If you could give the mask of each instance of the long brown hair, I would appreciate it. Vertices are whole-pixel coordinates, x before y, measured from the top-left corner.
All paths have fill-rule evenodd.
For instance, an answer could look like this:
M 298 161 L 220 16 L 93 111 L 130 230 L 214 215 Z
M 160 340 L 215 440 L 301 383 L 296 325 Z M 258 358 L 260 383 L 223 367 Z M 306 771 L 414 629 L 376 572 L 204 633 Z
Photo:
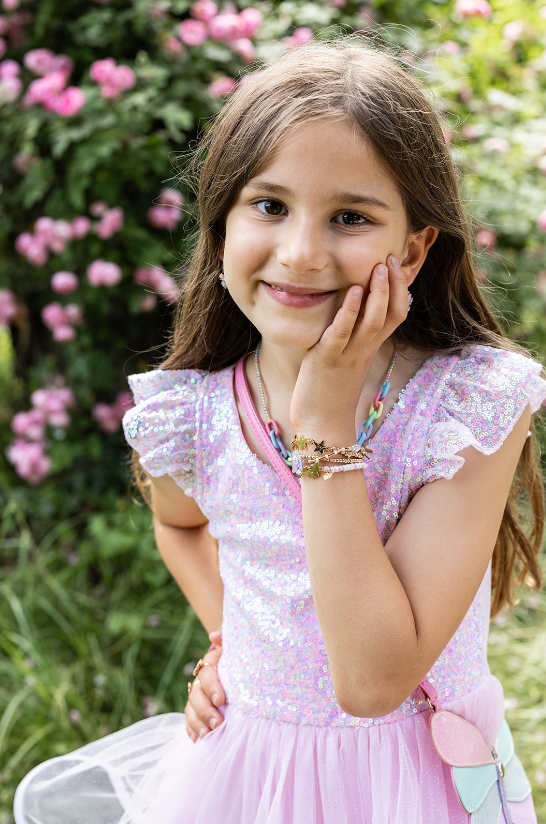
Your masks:
M 409 232 L 418 232 L 431 224 L 440 231 L 411 289 L 414 300 L 411 313 L 395 333 L 398 348 L 411 347 L 430 354 L 438 351 L 457 352 L 469 344 L 481 344 L 527 354 L 505 336 L 481 294 L 474 267 L 471 228 L 461 201 L 456 172 L 430 95 L 394 55 L 374 46 L 355 34 L 320 42 L 313 42 L 281 55 L 261 69 L 248 74 L 209 125 L 187 165 L 184 157 L 174 163 L 181 179 L 195 190 L 199 226 L 194 234 L 189 265 L 184 275 L 167 356 L 158 367 L 167 370 L 191 368 L 215 371 L 231 365 L 255 347 L 261 335 L 219 284 L 219 247 L 225 233 L 225 216 L 240 190 L 256 172 L 270 162 L 291 130 L 303 122 L 340 116 L 368 140 L 396 184 L 405 204 Z M 493 617 L 505 603 L 514 603 L 514 584 L 542 585 L 538 556 L 543 538 L 544 496 L 533 424 L 531 437 L 526 441 L 492 557 Z M 521 525 L 518 501 L 523 495 L 532 514 L 530 528 L 526 532 Z

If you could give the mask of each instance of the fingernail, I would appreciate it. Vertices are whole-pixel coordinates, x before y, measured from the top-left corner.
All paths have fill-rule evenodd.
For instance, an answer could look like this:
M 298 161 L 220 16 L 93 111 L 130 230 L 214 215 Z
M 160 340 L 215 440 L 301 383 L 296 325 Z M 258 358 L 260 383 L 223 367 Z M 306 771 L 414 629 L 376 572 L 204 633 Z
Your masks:
M 393 267 L 398 267 L 400 264 L 399 260 L 395 255 L 391 255 L 391 263 Z
M 201 727 L 199 731 L 199 737 L 202 738 L 204 737 L 207 731 L 205 727 Z
M 196 743 L 198 735 L 194 734 L 191 736 L 193 743 Z
M 219 704 L 219 697 L 217 693 L 213 693 L 212 697 L 212 701 L 215 706 L 218 706 Z
M 211 730 L 214 730 L 218 723 L 218 720 L 214 717 L 212 718 L 211 718 L 209 722 L 209 726 Z
M 386 266 L 382 264 L 381 264 L 377 267 L 376 272 L 378 277 L 383 278 L 387 277 L 388 274 L 388 270 Z
M 363 288 L 360 286 L 354 286 L 351 291 L 352 291 L 352 296 L 356 298 L 360 298 L 361 297 L 363 292 Z

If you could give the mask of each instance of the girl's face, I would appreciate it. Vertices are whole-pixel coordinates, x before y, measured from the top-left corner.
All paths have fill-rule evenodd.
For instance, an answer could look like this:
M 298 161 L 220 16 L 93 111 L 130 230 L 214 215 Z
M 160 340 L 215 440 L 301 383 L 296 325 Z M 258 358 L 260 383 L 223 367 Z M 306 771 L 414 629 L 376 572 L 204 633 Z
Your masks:
M 373 267 L 394 253 L 403 264 L 414 235 L 408 235 L 404 205 L 394 183 L 382 168 L 373 150 L 347 122 L 326 119 L 298 125 L 269 164 L 260 169 L 239 193 L 227 214 L 225 239 L 220 250 L 227 285 L 232 298 L 260 332 L 265 342 L 292 349 L 307 350 L 317 342 L 336 314 L 349 287 L 357 283 L 364 287 L 364 301 Z M 407 266 L 408 285 L 417 273 L 414 266 Z

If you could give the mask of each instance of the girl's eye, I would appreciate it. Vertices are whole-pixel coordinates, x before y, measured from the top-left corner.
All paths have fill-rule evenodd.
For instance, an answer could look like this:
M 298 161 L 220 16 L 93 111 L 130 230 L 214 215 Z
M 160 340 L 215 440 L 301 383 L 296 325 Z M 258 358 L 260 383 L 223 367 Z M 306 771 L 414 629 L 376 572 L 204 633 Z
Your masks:
M 265 214 L 271 216 L 278 216 L 283 208 L 283 204 L 278 201 L 267 198 L 263 198 L 255 201 L 253 203 L 261 214 Z M 262 204 L 264 207 L 265 211 L 259 208 Z
M 337 225 L 352 226 L 360 226 L 365 225 L 370 222 L 367 218 L 359 213 L 354 212 L 350 211 L 345 211 L 336 216 L 338 218 L 342 218 L 342 223 Z

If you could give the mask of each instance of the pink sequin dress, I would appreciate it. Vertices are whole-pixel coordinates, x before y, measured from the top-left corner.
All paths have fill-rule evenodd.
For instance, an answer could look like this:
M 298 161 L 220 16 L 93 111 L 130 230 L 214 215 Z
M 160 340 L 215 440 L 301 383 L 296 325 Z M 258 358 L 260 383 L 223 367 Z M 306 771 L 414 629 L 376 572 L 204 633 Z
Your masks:
M 462 824 L 469 820 L 456 800 L 449 771 L 433 749 L 427 719 L 427 706 L 416 691 L 391 715 L 381 718 L 352 718 L 339 707 L 333 691 L 328 662 L 313 603 L 305 553 L 301 509 L 278 474 L 254 455 L 242 435 L 230 367 L 218 372 L 157 370 L 129 377 L 137 406 L 126 413 L 123 423 L 127 441 L 139 452 L 142 465 L 152 476 L 171 475 L 208 517 L 210 533 L 218 539 L 220 572 L 225 586 L 223 622 L 224 649 L 218 670 L 227 695 L 224 723 L 195 744 L 188 738 L 180 712 L 148 718 L 70 754 L 41 764 L 23 780 L 16 797 L 16 824 L 296 824 Z M 497 450 L 528 403 L 534 413 L 546 398 L 546 387 L 539 364 L 520 355 L 475 345 L 460 355 L 434 355 L 418 370 L 373 438 L 373 457 L 364 469 L 379 534 L 385 543 L 417 490 L 425 483 L 453 476 L 465 461 L 457 453 L 469 445 L 488 455 Z M 472 721 L 492 745 L 504 716 L 502 685 L 489 671 L 486 654 L 490 605 L 490 569 L 465 618 L 428 675 L 445 707 Z M 534 824 L 536 820 L 531 797 L 513 807 L 514 824 Z

